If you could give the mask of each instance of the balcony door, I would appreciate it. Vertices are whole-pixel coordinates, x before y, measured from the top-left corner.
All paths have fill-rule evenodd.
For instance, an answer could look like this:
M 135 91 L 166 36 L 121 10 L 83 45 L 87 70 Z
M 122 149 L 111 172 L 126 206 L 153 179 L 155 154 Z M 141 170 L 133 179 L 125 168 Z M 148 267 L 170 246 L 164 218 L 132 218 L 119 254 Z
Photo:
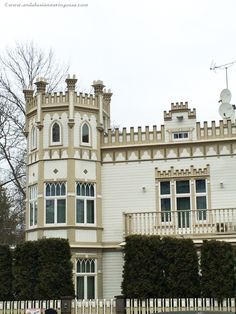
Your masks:
M 177 197 L 177 210 L 178 224 L 178 228 L 189 228 L 190 226 L 190 197 Z

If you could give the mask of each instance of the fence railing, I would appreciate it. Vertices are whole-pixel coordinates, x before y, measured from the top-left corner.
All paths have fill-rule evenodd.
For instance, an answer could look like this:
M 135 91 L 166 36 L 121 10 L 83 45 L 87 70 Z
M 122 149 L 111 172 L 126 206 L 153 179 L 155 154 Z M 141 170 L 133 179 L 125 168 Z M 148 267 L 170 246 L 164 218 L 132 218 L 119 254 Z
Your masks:
M 116 299 L 106 300 L 107 299 L 85 300 L 72 300 L 71 314 L 146 314 L 150 314 L 164 312 L 175 312 L 180 311 L 185 312 L 196 311 L 201 312 L 205 311 L 218 312 L 229 312 L 236 313 L 236 298 L 228 298 L 220 302 L 215 299 L 209 298 L 183 298 L 163 299 L 157 298 L 159 299 L 125 299 L 123 310 L 119 307 Z M 44 314 L 45 310 L 49 308 L 55 309 L 60 314 L 62 313 L 61 306 L 61 302 L 57 300 L 52 300 L 50 301 L 8 301 L 0 302 L 0 314 Z
M 124 213 L 124 232 L 126 236 L 134 234 L 151 235 L 182 235 L 219 234 L 236 233 L 236 208 L 228 208 L 226 209 L 212 209 L 190 210 L 163 211 L 151 212 L 144 212 Z
M 143 300 L 133 299 L 126 299 L 126 314 L 147 314 L 165 312 L 179 312 L 177 311 L 186 312 L 196 311 L 199 312 L 205 311 L 224 312 L 230 312 L 235 313 L 236 309 L 236 298 L 229 298 L 225 299 L 221 302 L 219 302 L 215 299 L 211 298 L 181 298 L 177 299 L 147 299 Z

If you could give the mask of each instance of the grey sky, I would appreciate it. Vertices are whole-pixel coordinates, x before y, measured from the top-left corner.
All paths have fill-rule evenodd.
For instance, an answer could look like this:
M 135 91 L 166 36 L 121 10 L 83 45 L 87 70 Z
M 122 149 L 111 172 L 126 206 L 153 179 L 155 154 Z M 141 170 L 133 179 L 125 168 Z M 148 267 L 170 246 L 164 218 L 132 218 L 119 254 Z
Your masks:
M 196 107 L 198 120 L 219 120 L 218 103 L 220 91 L 225 87 L 225 73 L 222 69 L 215 72 L 209 70 L 212 59 L 219 65 L 236 60 L 236 23 L 235 19 L 236 5 L 235 0 L 80 0 L 0 0 L 0 27 L 1 31 L 0 44 L 1 51 L 8 45 L 12 45 L 16 41 L 33 41 L 44 49 L 53 48 L 59 59 L 69 61 L 71 74 L 76 74 L 79 80 L 80 90 L 89 92 L 93 80 L 102 78 L 107 88 L 111 88 L 113 93 L 112 104 L 112 120 L 119 126 L 158 125 L 163 122 L 163 110 L 169 110 L 171 102 L 188 101 L 190 107 Z M 65 7 L 11 7 L 12 4 L 31 4 L 88 4 L 84 7 L 78 6 L 73 8 Z M 236 64 L 229 69 L 229 87 L 232 93 L 232 103 L 236 103 Z

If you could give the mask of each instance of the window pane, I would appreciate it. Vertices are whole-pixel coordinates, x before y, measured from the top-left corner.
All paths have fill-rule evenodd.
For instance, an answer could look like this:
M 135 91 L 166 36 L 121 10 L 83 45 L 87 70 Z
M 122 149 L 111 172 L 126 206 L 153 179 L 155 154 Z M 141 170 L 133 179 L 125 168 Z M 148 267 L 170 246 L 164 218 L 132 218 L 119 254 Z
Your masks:
M 197 208 L 198 209 L 205 209 L 207 208 L 206 204 L 207 206 L 206 201 L 206 196 L 198 196 L 197 198 L 196 196 Z
M 86 196 L 89 196 L 90 194 L 89 188 L 90 186 L 88 183 L 86 186 Z
M 87 200 L 87 223 L 94 223 L 94 200 Z
M 51 196 L 55 196 L 55 184 L 51 184 Z
M 76 222 L 79 223 L 84 223 L 84 200 L 77 200 L 76 217 Z
M 61 195 L 65 195 L 66 194 L 65 189 L 65 183 L 62 183 L 61 186 Z
M 82 277 L 78 276 L 77 279 L 77 298 L 80 299 L 84 299 L 84 277 Z
M 60 196 L 61 192 L 60 191 L 60 185 L 58 182 L 56 185 L 56 195 L 59 196 Z
M 57 201 L 57 223 L 65 223 L 66 221 L 66 200 L 64 199 L 60 199 L 58 200 Z
M 85 184 L 82 184 L 81 187 L 81 195 L 84 196 L 85 196 Z
M 81 184 L 77 183 L 77 195 L 81 195 L 81 192 L 80 185 Z
M 93 259 L 91 262 L 91 272 L 94 273 L 95 271 L 95 263 Z
M 171 202 L 170 198 L 164 198 L 162 199 L 161 200 L 161 211 L 170 211 L 171 209 Z
M 165 198 L 161 199 L 161 211 L 171 211 L 171 202 L 170 198 Z M 161 214 L 161 218 L 162 222 L 166 222 L 171 221 L 171 213 L 166 212 Z
M 190 197 L 178 197 L 177 200 L 177 210 L 190 210 Z
M 207 218 L 207 212 L 206 208 L 207 208 L 206 196 L 198 196 L 197 198 L 196 196 L 197 210 L 197 216 L 198 220 L 206 220 Z
M 50 184 L 46 184 L 46 196 L 50 196 Z
M 86 260 L 86 268 L 85 272 L 88 273 L 92 272 L 90 270 L 90 260 Z
M 94 196 L 94 188 L 93 184 L 91 184 L 90 189 L 90 196 Z
M 204 179 L 199 179 L 201 180 L 196 180 L 196 193 L 200 193 L 204 192 L 202 193 L 206 192 L 206 180 Z
M 81 271 L 81 263 L 79 259 L 77 262 L 77 273 L 80 273 Z
M 169 181 L 165 181 L 160 183 L 160 187 L 161 195 L 168 194 L 170 194 L 170 183 Z
M 189 184 L 189 180 L 185 180 L 183 181 L 176 181 L 176 193 L 189 193 L 190 191 Z
M 90 299 L 95 299 L 95 280 L 94 276 L 88 276 L 87 279 L 87 298 Z
M 60 128 L 58 123 L 54 123 L 52 133 L 52 141 L 55 142 L 60 142 Z
M 89 143 L 89 128 L 87 124 L 85 123 L 82 128 L 82 142 Z
M 30 203 L 30 226 L 34 225 L 33 224 L 33 203 Z
M 54 200 L 46 200 L 46 223 L 54 223 Z
M 38 212 L 37 201 L 35 201 L 35 205 L 34 216 L 34 224 L 37 225 L 37 214 Z

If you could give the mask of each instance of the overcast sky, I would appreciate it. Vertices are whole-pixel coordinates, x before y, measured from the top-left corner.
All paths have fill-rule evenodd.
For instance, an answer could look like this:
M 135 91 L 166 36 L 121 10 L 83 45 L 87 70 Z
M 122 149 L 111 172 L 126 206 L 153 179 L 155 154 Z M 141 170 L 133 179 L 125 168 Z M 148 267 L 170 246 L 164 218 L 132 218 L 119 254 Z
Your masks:
M 129 127 L 130 126 L 160 125 L 163 121 L 163 111 L 170 109 L 171 102 L 188 101 L 190 108 L 196 108 L 198 121 L 204 121 L 219 120 L 218 107 L 219 94 L 226 85 L 224 70 L 210 71 L 211 63 L 213 59 L 217 66 L 236 61 L 236 0 L 93 0 L 0 0 L 0 47 L 1 51 L 17 42 L 33 41 L 39 46 L 46 50 L 52 48 L 59 59 L 70 63 L 70 72 L 78 77 L 80 90 L 88 92 L 93 80 L 98 79 L 103 80 L 107 88 L 111 88 L 113 93 L 112 102 L 112 121 L 117 125 Z M 229 70 L 229 87 L 232 93 L 232 103 L 236 103 L 236 63 Z M 12 7 L 13 4 L 38 4 L 33 7 Z M 56 7 L 47 6 L 41 7 L 37 5 L 57 4 L 61 5 Z M 77 4 L 72 8 L 62 6 L 69 4 Z

